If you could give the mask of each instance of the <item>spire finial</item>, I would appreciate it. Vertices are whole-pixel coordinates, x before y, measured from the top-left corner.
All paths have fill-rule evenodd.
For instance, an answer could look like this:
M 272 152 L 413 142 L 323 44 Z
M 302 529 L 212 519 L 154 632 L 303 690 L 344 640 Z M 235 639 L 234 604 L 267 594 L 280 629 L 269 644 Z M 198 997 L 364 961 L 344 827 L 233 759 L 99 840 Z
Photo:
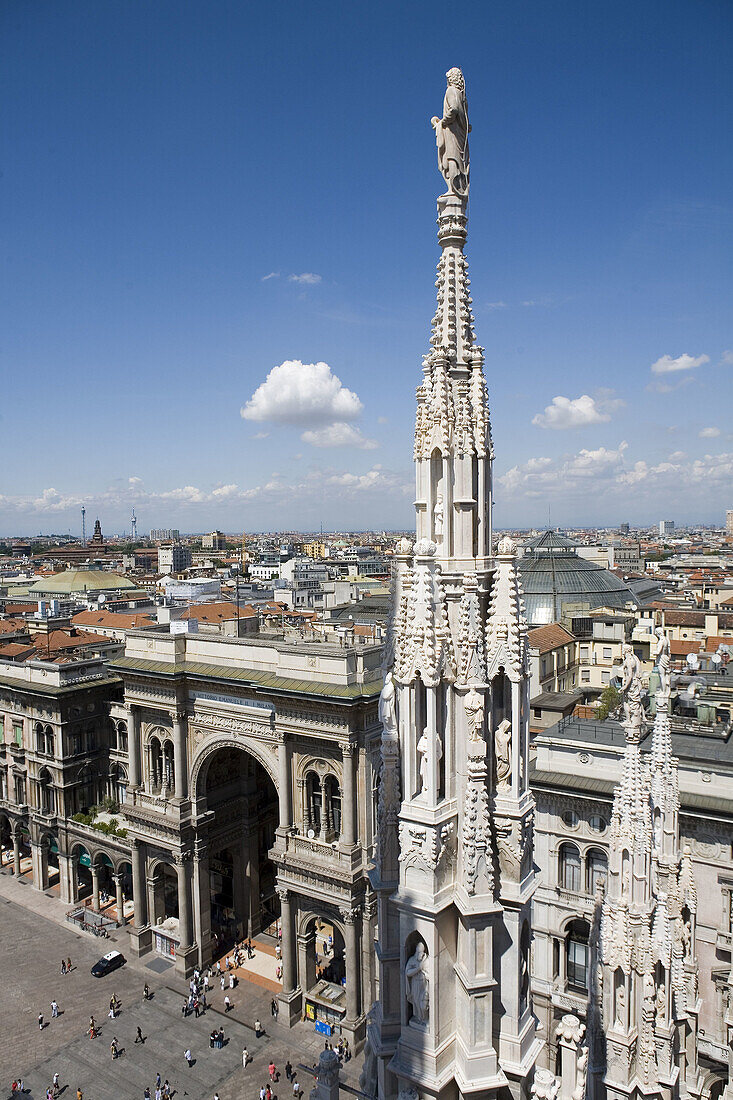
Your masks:
M 471 130 L 469 122 L 463 74 L 459 68 L 453 67 L 446 73 L 447 85 L 443 106 L 442 119 L 435 116 L 430 120 L 436 135 L 439 169 L 447 184 L 448 192 L 464 200 L 468 200 L 469 184 L 469 154 L 468 135 Z

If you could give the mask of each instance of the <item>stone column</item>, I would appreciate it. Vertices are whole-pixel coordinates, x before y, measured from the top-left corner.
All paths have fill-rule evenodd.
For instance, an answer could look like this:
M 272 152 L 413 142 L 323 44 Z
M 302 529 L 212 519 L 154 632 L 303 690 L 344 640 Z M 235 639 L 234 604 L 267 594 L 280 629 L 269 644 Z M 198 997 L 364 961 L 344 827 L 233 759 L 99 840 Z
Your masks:
M 20 839 L 18 833 L 13 833 L 13 841 L 14 861 L 13 872 L 16 876 L 20 875 Z
M 188 795 L 187 783 L 188 777 L 186 745 L 186 735 L 187 723 L 185 712 L 181 711 L 172 712 L 174 751 L 174 775 L 175 797 L 179 799 L 185 799 Z
M 571 1100 L 577 1084 L 578 1056 L 580 1045 L 585 1029 L 578 1017 L 568 1013 L 561 1018 L 558 1028 L 558 1037 L 561 1054 L 561 1094 L 562 1100 Z
M 328 822 L 327 792 L 326 785 L 326 776 L 321 776 L 321 814 L 320 839 L 326 840 L 327 836 Z
M 176 855 L 175 859 L 178 884 L 179 928 L 180 941 L 179 950 L 184 953 L 191 947 L 191 912 L 188 869 L 190 861 L 183 855 Z
M 43 846 L 32 841 L 31 844 L 31 851 L 33 882 L 33 887 L 38 890 L 43 891 L 46 887 L 47 883 L 44 879 L 43 864 Z
M 133 841 L 131 849 L 132 881 L 134 912 L 134 923 L 137 930 L 148 925 L 148 912 L 145 870 L 145 859 L 142 851 L 137 841 Z
M 116 873 L 113 877 L 115 886 L 116 898 L 116 905 L 118 916 L 118 923 L 122 925 L 126 924 L 124 913 L 124 905 L 122 889 L 122 885 L 123 877 L 121 873 Z
M 282 991 L 284 995 L 292 994 L 296 987 L 295 940 L 293 921 L 292 905 L 289 890 L 278 888 L 277 892 L 281 903 L 282 945 L 282 965 L 283 969 L 282 984 Z
M 347 741 L 342 747 L 343 779 L 343 786 L 341 804 L 342 811 L 341 832 L 341 846 L 349 848 L 355 844 L 356 790 L 354 774 L 354 757 L 358 747 Z
M 67 855 L 59 851 L 58 856 L 59 876 L 60 898 L 63 904 L 74 904 L 77 899 L 75 865 L 72 859 Z
M 92 864 L 90 868 L 92 880 L 92 908 L 94 912 L 100 912 L 99 882 L 99 869 L 96 864 Z
M 290 754 L 286 734 L 282 734 L 279 741 L 278 750 L 278 786 L 279 808 L 279 831 L 289 831 L 292 823 L 291 814 L 291 791 L 289 758 Z
M 360 1014 L 359 1005 L 360 968 L 358 948 L 358 942 L 356 922 L 359 915 L 359 909 L 341 909 L 340 912 L 344 922 L 346 962 L 346 999 L 347 1003 L 346 1020 L 353 1026 Z
M 299 795 L 298 795 L 300 806 L 303 828 L 303 832 L 306 834 L 310 827 L 310 812 L 308 804 L 307 787 L 307 781 L 304 779 L 299 779 L 298 782 Z
M 139 707 L 130 705 L 129 709 L 128 728 L 128 752 L 129 786 L 138 787 L 141 781 L 141 765 L 140 724 Z

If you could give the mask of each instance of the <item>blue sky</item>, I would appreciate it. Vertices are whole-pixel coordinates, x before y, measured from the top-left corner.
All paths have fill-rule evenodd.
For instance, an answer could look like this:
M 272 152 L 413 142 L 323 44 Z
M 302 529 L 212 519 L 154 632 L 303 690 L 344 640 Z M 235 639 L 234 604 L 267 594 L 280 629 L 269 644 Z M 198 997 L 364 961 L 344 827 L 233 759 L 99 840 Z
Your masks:
M 429 118 L 441 108 L 446 68 L 459 64 L 465 73 L 472 124 L 469 254 L 478 341 L 484 346 L 496 452 L 496 518 L 499 525 L 545 524 L 585 523 L 718 520 L 733 503 L 733 248 L 733 66 L 733 6 L 726 0 L 620 0 L 603 5 L 580 0 L 469 0 L 451 9 L 435 2 L 246 4 L 225 0 L 6 2 L 0 9 L 4 115 L 1 199 L 4 213 L 0 305 L 2 473 L 0 477 L 0 534 L 79 530 L 81 502 L 108 532 L 126 529 L 134 505 L 140 528 L 255 530 L 411 526 L 413 401 L 434 306 L 435 198 L 442 190 Z M 280 399 L 294 385 L 313 386 L 310 422 Z M 240 415 L 274 368 L 280 368 L 255 400 L 258 421 Z

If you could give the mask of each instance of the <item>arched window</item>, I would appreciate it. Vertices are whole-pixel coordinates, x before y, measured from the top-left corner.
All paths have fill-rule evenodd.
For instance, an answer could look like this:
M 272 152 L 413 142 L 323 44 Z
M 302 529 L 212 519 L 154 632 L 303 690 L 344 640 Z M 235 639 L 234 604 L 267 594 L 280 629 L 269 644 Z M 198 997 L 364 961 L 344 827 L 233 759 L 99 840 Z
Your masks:
M 607 879 L 608 865 L 607 857 L 605 852 L 599 849 L 591 849 L 588 853 L 586 858 L 587 876 L 587 892 L 592 895 L 595 895 L 597 889 L 601 884 L 605 885 Z
M 55 743 L 54 732 L 51 726 L 45 726 L 45 752 L 52 757 L 55 753 Z
M 119 751 L 126 752 L 128 751 L 128 733 L 126 721 L 119 721 L 117 724 L 117 747 Z
M 55 801 L 52 777 L 48 769 L 43 768 L 39 775 L 39 807 L 42 813 L 47 815 L 51 815 L 55 813 Z
M 589 950 L 590 925 L 584 920 L 574 920 L 569 924 L 566 940 L 566 964 L 567 983 L 570 988 L 584 992 L 588 990 Z
M 166 741 L 163 747 L 163 778 L 166 788 L 170 791 L 174 791 L 174 750 L 172 742 Z
M 581 891 L 581 862 L 579 850 L 575 845 L 566 843 L 560 846 L 559 867 L 560 887 L 565 890 L 577 893 Z
M 338 782 L 334 776 L 330 776 L 326 779 L 327 797 L 328 829 L 329 836 L 333 836 L 336 840 L 340 837 L 341 829 L 341 791 Z
M 35 727 L 36 747 L 36 751 L 40 754 L 45 754 L 45 733 L 42 724 L 38 723 Z
M 148 763 L 149 781 L 151 792 L 157 792 L 160 788 L 163 776 L 162 759 L 162 752 L 160 740 L 155 736 L 151 736 L 148 747 Z
M 307 819 L 306 823 L 308 831 L 312 831 L 317 834 L 321 831 L 322 804 L 322 791 L 320 777 L 314 772 L 309 772 L 306 779 L 307 813 Z

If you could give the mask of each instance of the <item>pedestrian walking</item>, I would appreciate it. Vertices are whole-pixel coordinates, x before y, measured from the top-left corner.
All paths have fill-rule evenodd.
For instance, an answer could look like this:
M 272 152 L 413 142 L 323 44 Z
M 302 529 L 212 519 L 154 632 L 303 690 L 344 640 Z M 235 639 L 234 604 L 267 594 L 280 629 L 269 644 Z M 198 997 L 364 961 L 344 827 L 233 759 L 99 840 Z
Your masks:
M 229 997 L 228 994 L 224 997 L 225 1012 L 229 1012 L 231 1008 L 231 1002 Z
M 294 1077 L 293 1082 L 292 1094 L 295 1098 L 299 1097 L 301 1092 L 300 1085 Z
M 65 959 L 62 958 L 61 963 L 61 971 L 62 975 L 66 975 L 66 963 Z
M 235 983 L 235 978 L 233 973 L 230 973 L 229 978 L 229 987 L 230 989 L 234 989 Z
M 208 991 L 209 987 L 209 976 L 208 972 L 204 974 L 203 980 L 204 992 Z
M 225 988 L 226 980 L 224 975 L 222 974 L 220 977 L 220 983 L 221 991 L 223 992 Z
M 144 1044 L 145 1040 L 142 1034 L 141 1028 L 138 1024 L 136 1031 L 136 1036 L 134 1042 L 136 1043 L 140 1042 L 140 1043 Z
M 144 1090 L 144 1100 L 150 1100 L 151 1097 L 150 1088 L 146 1086 Z
M 58 1072 L 54 1072 L 52 1082 L 53 1085 L 54 1095 L 57 1095 L 60 1085 L 60 1076 Z
M 267 1084 L 265 1090 L 265 1100 L 272 1100 L 272 1091 L 269 1084 Z
M 67 957 L 66 964 L 66 972 L 67 974 L 71 972 L 72 970 L 72 963 L 70 957 Z
M 213 1100 L 219 1100 L 219 1095 L 216 1091 L 214 1094 Z
M 194 1000 L 194 1010 L 195 1018 L 198 1019 L 200 1015 L 200 1003 L 197 997 Z
M 170 1100 L 171 1091 L 168 1079 L 165 1079 L 163 1086 L 163 1100 Z
M 83 1095 L 82 1090 L 78 1087 L 77 1086 L 76 1095 L 76 1100 L 83 1100 Z
M 52 1018 L 57 1018 L 59 1013 L 59 1008 L 58 1004 L 55 999 L 51 1002 Z
M 255 1034 L 258 1039 L 262 1031 L 262 1026 L 258 1017 L 254 1024 Z
M 278 1002 L 274 997 L 271 1002 L 271 1014 L 273 1018 L 276 1018 L 278 1014 Z
M 155 1091 L 155 1100 L 162 1100 L 162 1088 L 158 1087 Z
M 181 1007 L 182 1017 L 186 1017 L 188 1013 L 188 1002 L 185 998 Z
M 266 1094 L 266 1090 L 264 1086 L 262 1086 L 259 1094 L 260 1100 L 265 1100 Z
M 158 1071 L 156 1074 L 156 1088 L 161 1088 L 161 1082 L 162 1080 L 161 1075 Z
M 293 1077 L 293 1069 L 292 1065 L 289 1060 L 286 1062 L 285 1069 L 286 1079 L 290 1082 Z
M 114 1037 L 110 1044 L 110 1051 L 112 1059 L 116 1059 L 118 1054 L 117 1043 L 116 1039 Z
M 274 1062 L 271 1062 L 268 1067 L 268 1071 L 270 1079 L 273 1083 L 277 1082 L 279 1076 L 276 1069 Z
M 43 1031 L 44 1021 L 43 1014 L 39 1012 L 38 1018 L 39 1030 Z
M 216 971 L 218 977 L 219 975 L 220 977 L 222 968 L 221 969 L 221 964 L 220 960 L 217 960 L 216 967 Z
M 249 1053 L 246 1047 L 242 1050 L 242 1065 L 245 1069 L 249 1060 Z
M 192 1057 L 190 1048 L 187 1048 L 184 1053 L 184 1057 L 187 1062 L 189 1069 L 192 1067 Z

